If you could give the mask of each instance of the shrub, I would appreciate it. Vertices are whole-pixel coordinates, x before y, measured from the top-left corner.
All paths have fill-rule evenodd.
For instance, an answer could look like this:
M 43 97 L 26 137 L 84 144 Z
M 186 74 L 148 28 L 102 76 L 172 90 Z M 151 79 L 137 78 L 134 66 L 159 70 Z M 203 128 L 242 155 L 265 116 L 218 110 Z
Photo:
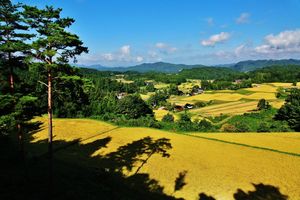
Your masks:
M 228 132 L 237 132 L 237 129 L 234 125 L 226 123 L 222 125 L 221 130 L 221 131 Z
M 205 102 L 201 101 L 197 101 L 195 104 L 196 107 L 200 108 L 201 107 L 205 107 L 207 104 Z
M 240 121 L 242 122 L 239 122 L 235 124 L 236 130 L 238 132 L 249 132 L 250 131 L 250 127 L 246 122 Z
M 263 110 L 268 109 L 272 106 L 268 103 L 270 102 L 268 102 L 264 99 L 260 99 L 257 105 L 257 109 L 259 110 Z
M 198 128 L 201 130 L 208 130 L 212 128 L 213 126 L 210 122 L 204 119 L 202 119 L 198 124 Z
M 268 123 L 264 122 L 263 122 L 261 123 L 260 123 L 258 128 L 257 131 L 258 132 L 270 132 L 270 127 Z
M 174 122 L 174 116 L 173 115 L 168 113 L 169 114 L 164 115 L 162 119 L 163 122 Z

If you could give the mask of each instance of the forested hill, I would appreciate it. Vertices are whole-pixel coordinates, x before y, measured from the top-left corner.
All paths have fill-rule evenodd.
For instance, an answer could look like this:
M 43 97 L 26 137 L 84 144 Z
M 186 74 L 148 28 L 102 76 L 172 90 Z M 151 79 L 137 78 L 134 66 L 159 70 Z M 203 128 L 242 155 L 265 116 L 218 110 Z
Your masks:
M 290 59 L 283 59 L 281 60 L 252 60 L 242 61 L 235 64 L 230 67 L 230 68 L 235 70 L 244 72 L 251 71 L 262 68 L 270 66 L 281 65 L 300 65 L 300 60 Z
M 100 71 L 109 71 L 120 72 L 133 71 L 142 73 L 149 72 L 154 72 L 173 73 L 177 73 L 185 69 L 201 68 L 209 66 L 207 66 L 199 64 L 195 65 L 177 64 L 162 62 L 157 62 L 153 63 L 145 63 L 138 65 L 126 67 L 107 67 L 100 65 L 90 65 L 92 66 L 76 65 L 79 67 L 87 68 L 96 69 Z M 235 64 L 221 65 L 217 65 L 213 67 L 222 68 L 230 68 L 230 69 L 242 72 L 252 71 L 258 69 L 270 66 L 279 65 L 300 65 L 300 60 L 290 59 L 285 59 L 281 60 L 254 60 L 242 61 Z
M 243 74 L 243 73 L 233 70 L 229 68 L 221 67 L 200 67 L 202 68 L 185 69 L 181 71 L 178 75 L 186 78 L 193 79 L 211 80 L 213 79 L 232 80 L 233 80 L 236 78 L 242 78 Z
M 84 66 L 86 68 L 90 68 L 99 70 L 100 71 L 111 71 L 120 72 L 133 71 L 142 73 L 149 72 L 158 72 L 171 73 L 175 73 L 179 72 L 184 69 L 188 69 L 195 68 L 204 67 L 204 65 L 190 65 L 180 64 L 176 64 L 161 62 L 157 62 L 155 63 L 144 63 L 139 65 L 127 67 L 105 67 L 100 65 Z M 83 66 L 79 66 L 82 67 L 84 67 Z

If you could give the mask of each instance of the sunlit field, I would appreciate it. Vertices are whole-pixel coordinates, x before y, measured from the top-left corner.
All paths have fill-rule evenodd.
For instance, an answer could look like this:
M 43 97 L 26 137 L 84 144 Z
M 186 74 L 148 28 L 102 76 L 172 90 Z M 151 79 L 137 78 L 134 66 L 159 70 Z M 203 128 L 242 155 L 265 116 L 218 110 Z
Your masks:
M 138 158 L 134 164 L 133 168 L 129 170 L 124 168 L 123 173 L 128 176 L 137 173 L 148 173 L 152 179 L 157 180 L 160 185 L 164 187 L 164 192 L 168 194 L 187 199 L 197 199 L 199 193 L 204 192 L 218 199 L 227 200 L 231 199 L 238 188 L 246 191 L 254 189 L 252 183 L 257 184 L 261 183 L 268 184 L 279 187 L 281 193 L 288 195 L 290 200 L 300 200 L 300 194 L 299 182 L 300 178 L 300 134 L 296 133 L 269 133 L 265 134 L 257 133 L 201 133 L 179 134 L 147 128 L 121 128 L 102 122 L 94 120 L 70 119 L 54 119 L 54 141 L 63 140 L 70 141 L 78 139 L 81 144 L 89 144 L 97 140 L 110 137 L 109 142 L 104 146 L 97 148 L 88 154 L 91 157 L 104 156 L 116 151 L 118 148 L 147 137 L 154 139 L 164 138 L 169 139 L 172 148 L 165 150 L 171 155 L 168 157 L 163 157 L 159 154 L 152 154 L 142 166 Z M 76 160 L 70 160 L 68 161 L 83 164 L 79 158 L 87 152 L 73 152 L 72 147 L 66 147 L 64 150 L 55 152 L 55 157 L 64 156 L 65 159 L 72 159 L 72 156 L 65 156 L 76 154 Z M 186 184 L 181 190 L 174 192 L 174 182 L 179 173 L 186 171 L 185 180 Z M 43 140 L 47 138 L 47 132 L 46 125 L 43 125 L 41 130 L 34 134 L 34 143 Z M 35 121 L 39 121 L 46 122 L 46 118 L 36 118 Z M 146 155 L 139 155 L 143 159 Z M 89 166 L 92 167 L 102 167 L 100 166 Z
M 172 96 L 168 99 L 170 103 L 174 103 L 178 105 L 184 105 L 187 103 L 196 103 L 197 101 L 201 101 L 206 102 L 213 101 L 213 104 L 205 107 L 190 110 L 191 113 L 195 115 L 207 117 L 212 116 L 217 116 L 221 114 L 232 115 L 237 115 L 253 111 L 257 108 L 257 104 L 260 99 L 264 98 L 269 102 L 272 107 L 279 109 L 284 103 L 284 99 L 276 99 L 276 94 L 279 87 L 286 88 L 292 87 L 292 83 L 270 83 L 268 84 L 254 84 L 252 88 L 247 88 L 236 90 L 225 90 L 207 91 L 203 94 L 199 94 L 194 96 Z M 189 88 L 188 85 L 191 87 L 192 83 L 184 83 L 178 88 Z

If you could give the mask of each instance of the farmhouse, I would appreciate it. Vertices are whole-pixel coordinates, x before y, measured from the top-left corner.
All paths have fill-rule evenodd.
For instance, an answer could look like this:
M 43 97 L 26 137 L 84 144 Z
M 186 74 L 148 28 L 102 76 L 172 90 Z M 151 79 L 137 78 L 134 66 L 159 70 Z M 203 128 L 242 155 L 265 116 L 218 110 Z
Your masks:
M 184 109 L 184 107 L 179 105 L 175 105 L 174 108 L 175 111 L 183 111 Z
M 158 110 L 169 110 L 164 106 L 160 107 L 159 106 Z
M 195 105 L 191 104 L 188 103 L 184 105 L 185 110 L 186 109 L 191 109 L 195 107 L 193 106 Z
M 123 92 L 121 93 L 119 93 L 115 96 L 119 99 L 121 99 L 128 95 L 127 93 Z

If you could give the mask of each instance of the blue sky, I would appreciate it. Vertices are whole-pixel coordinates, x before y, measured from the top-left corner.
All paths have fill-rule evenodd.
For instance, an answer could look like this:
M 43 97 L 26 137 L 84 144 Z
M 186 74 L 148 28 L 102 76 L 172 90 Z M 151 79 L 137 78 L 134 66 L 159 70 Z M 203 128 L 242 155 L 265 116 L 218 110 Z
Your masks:
M 79 36 L 89 48 L 90 53 L 79 57 L 79 63 L 88 65 L 93 64 L 101 64 L 107 66 L 125 66 L 139 64 L 145 62 L 155 62 L 159 61 L 190 64 L 205 64 L 210 65 L 228 63 L 249 59 L 261 59 L 300 58 L 300 0 L 167 0 L 22 0 L 13 2 L 20 2 L 41 7 L 49 4 L 63 9 L 63 16 L 73 17 L 76 21 L 70 29 Z

